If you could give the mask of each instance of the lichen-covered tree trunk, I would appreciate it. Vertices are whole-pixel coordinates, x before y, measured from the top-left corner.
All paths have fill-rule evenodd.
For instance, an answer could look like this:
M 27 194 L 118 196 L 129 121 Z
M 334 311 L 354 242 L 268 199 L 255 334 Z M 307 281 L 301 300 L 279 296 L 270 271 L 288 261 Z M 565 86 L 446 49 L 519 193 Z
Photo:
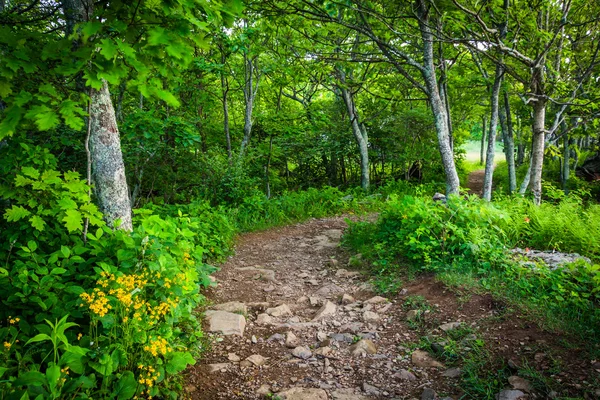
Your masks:
M 430 102 L 430 106 L 432 110 L 438 141 L 438 148 L 440 153 L 446 180 L 446 195 L 454 194 L 458 195 L 460 190 L 460 184 L 455 164 L 448 123 L 448 117 L 444 101 L 440 95 L 436 74 L 434 59 L 433 45 L 435 40 L 431 31 L 428 6 L 425 1 L 420 1 L 418 9 L 419 25 L 422 40 L 423 58 L 423 67 L 421 71 L 429 97 Z
M 90 135 L 90 141 L 93 178 L 95 185 L 95 192 L 99 206 L 108 225 L 117 228 L 117 221 L 121 220 L 118 229 L 132 231 L 132 213 L 121 148 L 119 132 L 114 110 L 107 83 L 104 81 L 100 90 L 91 90 L 90 121 L 91 126 Z
M 482 198 L 487 201 L 491 200 L 492 187 L 495 151 L 496 134 L 499 112 L 499 95 L 503 72 L 503 68 L 499 63 L 496 67 L 496 73 L 492 90 L 490 102 L 491 111 L 487 147 L 484 181 Z
M 483 165 L 485 161 L 485 149 L 486 129 L 486 119 L 485 115 L 483 116 L 482 117 L 482 129 L 480 147 L 480 165 Z
M 568 183 L 570 176 L 570 139 L 569 134 L 564 127 L 564 121 L 562 125 L 563 127 L 563 159 L 562 172 L 561 174 L 563 190 L 566 196 L 569 192 Z

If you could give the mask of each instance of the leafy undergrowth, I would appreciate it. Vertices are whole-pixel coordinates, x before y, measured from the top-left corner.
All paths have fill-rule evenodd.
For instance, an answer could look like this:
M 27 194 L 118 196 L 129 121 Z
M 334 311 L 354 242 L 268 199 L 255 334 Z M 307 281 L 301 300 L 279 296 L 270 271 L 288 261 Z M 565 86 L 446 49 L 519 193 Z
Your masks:
M 600 342 L 600 312 L 598 305 L 600 298 L 600 266 L 596 264 L 600 256 L 600 205 L 585 206 L 579 197 L 573 196 L 535 206 L 527 199 L 507 198 L 491 204 L 472 197 L 465 199 L 451 198 L 446 205 L 421 197 L 406 196 L 393 198 L 385 205 L 377 223 L 350 222 L 350 227 L 343 239 L 345 245 L 362 254 L 369 261 L 377 284 L 390 288 L 395 278 L 433 271 L 447 284 L 486 290 L 526 310 L 548 327 L 572 332 L 593 343 Z M 554 249 L 565 252 L 577 252 L 591 258 L 592 264 L 581 261 L 552 270 L 543 266 L 527 266 L 511 256 L 507 250 L 516 246 L 540 249 Z
M 18 165 L 13 169 L 0 170 L 0 197 L 9 200 L 0 206 L 3 219 L 0 223 L 0 296 L 3 306 L 0 312 L 0 397 L 8 399 L 110 398 L 127 399 L 141 397 L 177 398 L 182 384 L 180 373 L 200 355 L 207 345 L 194 310 L 204 301 L 200 291 L 211 283 L 209 274 L 216 269 L 208 264 L 220 261 L 230 253 L 236 233 L 281 225 L 314 217 L 371 210 L 381 204 L 382 195 L 366 196 L 360 192 L 344 193 L 332 188 L 287 194 L 270 200 L 257 196 L 251 197 L 235 208 L 212 207 L 206 202 L 198 201 L 185 205 L 148 205 L 135 211 L 133 232 L 113 231 L 106 226 L 98 209 L 88 202 L 88 185 L 76 172 L 62 173 L 56 170 L 56 159 L 42 148 L 25 146 L 9 165 Z

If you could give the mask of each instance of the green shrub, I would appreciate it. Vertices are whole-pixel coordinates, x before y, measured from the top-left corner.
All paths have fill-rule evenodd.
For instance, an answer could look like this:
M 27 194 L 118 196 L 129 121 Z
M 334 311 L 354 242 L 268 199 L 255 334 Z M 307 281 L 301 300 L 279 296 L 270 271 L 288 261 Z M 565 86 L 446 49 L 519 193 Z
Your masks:
M 5 170 L 0 181 L 1 212 L 3 216 L 0 228 L 0 297 L 3 306 L 0 312 L 0 340 L 3 350 L 0 354 L 0 398 L 130 398 L 141 395 L 175 398 L 180 386 L 176 375 L 195 361 L 193 355 L 203 348 L 203 334 L 194 312 L 202 300 L 199 288 L 209 284 L 209 273 L 214 270 L 205 261 L 223 258 L 231 246 L 234 230 L 224 213 L 201 203 L 189 205 L 186 211 L 194 216 L 166 208 L 137 210 L 133 232 L 113 231 L 106 227 L 98 210 L 88 199 L 88 185 L 74 172 L 61 173 L 55 170 L 55 159 L 42 149 L 23 144 L 21 153 L 13 156 L 13 168 Z M 87 218 L 89 231 L 83 238 Z

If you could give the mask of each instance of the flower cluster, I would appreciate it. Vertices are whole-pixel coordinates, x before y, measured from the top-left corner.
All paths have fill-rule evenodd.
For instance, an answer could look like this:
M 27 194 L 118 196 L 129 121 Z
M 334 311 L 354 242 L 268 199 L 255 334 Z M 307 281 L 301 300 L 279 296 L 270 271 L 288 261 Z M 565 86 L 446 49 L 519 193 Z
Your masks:
M 144 350 L 150 353 L 155 357 L 156 357 L 160 354 L 164 355 L 163 356 L 172 351 L 171 347 L 168 345 L 168 341 L 160 336 L 155 338 L 151 338 L 148 345 L 144 346 Z
M 155 370 L 155 368 L 151 366 L 145 366 L 142 364 L 137 367 L 140 371 L 138 381 L 141 384 L 151 387 L 156 383 L 160 376 L 160 372 Z
M 101 317 L 105 316 L 112 307 L 109 303 L 109 298 L 106 297 L 106 293 L 99 289 L 100 288 L 96 288 L 91 292 L 93 294 L 83 293 L 79 296 L 88 304 L 90 310 L 96 314 Z
M 12 325 L 17 323 L 21 320 L 20 319 L 19 317 L 12 318 L 12 316 L 9 316 L 9 323 Z

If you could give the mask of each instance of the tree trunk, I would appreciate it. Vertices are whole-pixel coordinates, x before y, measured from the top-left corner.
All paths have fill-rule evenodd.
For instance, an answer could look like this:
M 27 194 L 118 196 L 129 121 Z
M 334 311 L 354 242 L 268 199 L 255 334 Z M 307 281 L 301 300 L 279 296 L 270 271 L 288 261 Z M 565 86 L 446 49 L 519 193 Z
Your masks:
M 97 197 L 100 209 L 103 213 L 106 221 L 109 226 L 116 228 L 117 219 L 121 221 L 118 229 L 132 231 L 132 212 L 121 149 L 119 133 L 114 110 L 107 84 L 104 80 L 101 90 L 91 90 L 91 128 L 90 139 L 92 166 L 95 185 L 95 193 Z
M 224 117 L 223 121 L 224 127 L 224 131 L 226 140 L 228 159 L 231 164 L 232 159 L 232 155 L 231 142 L 229 121 L 228 100 L 228 95 L 229 87 L 224 71 L 221 71 L 220 77 L 221 81 L 222 98 L 222 102 Z M 224 67 L 226 60 L 224 52 L 222 52 L 221 57 L 221 61 Z
M 244 53 L 245 69 L 245 80 L 244 93 L 245 103 L 244 126 L 244 136 L 241 145 L 239 158 L 241 160 L 245 154 L 246 149 L 250 142 L 252 127 L 252 117 L 254 102 L 257 92 L 259 81 L 259 77 L 256 77 L 256 82 L 254 81 L 255 77 L 255 64 L 256 56 L 253 58 L 248 57 L 247 52 Z
M 485 149 L 486 129 L 486 119 L 485 114 L 482 118 L 481 146 L 480 147 L 480 165 L 483 165 L 485 160 Z
M 433 44 L 435 41 L 431 32 L 429 21 L 429 11 L 426 2 L 422 0 L 419 4 L 419 26 L 423 43 L 423 67 L 421 71 L 429 96 L 430 104 L 434 118 L 438 142 L 438 146 L 445 174 L 446 182 L 446 195 L 454 194 L 458 195 L 460 190 L 460 184 L 458 175 L 456 169 L 452 147 L 450 141 L 450 135 L 448 123 L 448 118 L 445 105 L 438 88 L 434 62 Z
M 541 203 L 542 187 L 542 174 L 545 143 L 545 124 L 546 102 L 543 98 L 538 98 L 533 107 L 533 125 L 532 130 L 533 134 L 532 141 L 531 168 L 531 180 L 530 184 L 534 198 L 534 202 L 537 206 Z
M 516 133 L 517 139 L 517 156 L 516 165 L 519 166 L 523 164 L 525 157 L 525 145 L 523 140 L 522 131 L 522 125 L 520 117 L 517 114 L 517 129 Z
M 504 136 L 505 153 L 507 165 L 509 182 L 509 192 L 512 193 L 516 190 L 516 172 L 515 165 L 514 144 L 513 125 L 508 94 L 505 90 L 504 95 L 504 107 L 500 107 L 501 112 L 500 114 Z
M 528 169 L 519 190 L 519 195 L 524 195 L 526 192 L 529 186 L 531 178 L 532 163 L 530 159 Z
M 100 90 L 90 89 L 89 119 L 90 130 L 89 134 L 90 160 L 95 186 L 95 192 L 100 210 L 103 214 L 108 226 L 128 231 L 132 231 L 132 213 L 121 148 L 118 127 L 114 109 L 107 82 L 103 80 Z M 62 5 L 66 22 L 65 27 L 67 36 L 72 33 L 77 23 L 88 21 L 93 12 L 93 3 L 89 0 L 63 0 Z M 78 79 L 81 83 L 76 86 L 82 86 L 83 81 Z M 117 220 L 121 221 L 117 228 Z M 78 47 L 75 42 L 74 49 Z
M 352 95 L 346 87 L 346 81 L 344 72 L 338 69 L 339 77 L 341 84 L 339 88 L 347 110 L 350 121 L 352 132 L 358 145 L 361 169 L 361 188 L 368 191 L 370 183 L 369 168 L 368 143 L 368 137 L 366 127 L 359 122 L 358 115 Z
M 568 195 L 569 191 L 568 186 L 568 182 L 570 175 L 570 152 L 569 139 L 569 135 L 565 128 L 565 124 L 564 121 L 562 125 L 564 130 L 563 137 L 563 153 L 562 178 L 562 184 L 565 195 Z
M 496 134 L 499 110 L 499 93 L 501 85 L 503 72 L 503 68 L 499 63 L 496 67 L 496 72 L 490 100 L 491 110 L 490 124 L 488 136 L 487 151 L 483 189 L 483 199 L 487 201 L 491 201 L 494 165 Z

